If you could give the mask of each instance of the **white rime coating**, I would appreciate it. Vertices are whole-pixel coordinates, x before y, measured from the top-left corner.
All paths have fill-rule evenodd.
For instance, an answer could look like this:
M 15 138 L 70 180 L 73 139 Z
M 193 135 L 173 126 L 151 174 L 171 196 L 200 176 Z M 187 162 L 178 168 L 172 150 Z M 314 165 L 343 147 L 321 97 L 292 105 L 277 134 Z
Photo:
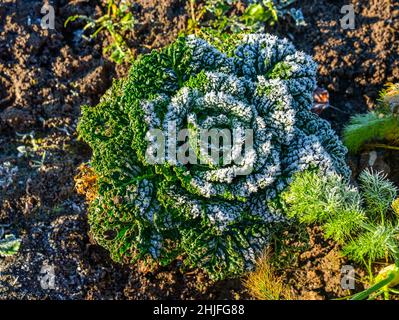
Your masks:
M 202 89 L 196 88 L 182 87 L 169 99 L 161 95 L 152 101 L 143 101 L 142 107 L 145 111 L 145 122 L 150 129 L 160 128 L 167 132 L 169 123 L 176 122 L 176 131 L 186 128 L 188 124 L 196 130 L 222 126 L 232 129 L 252 129 L 254 133 L 254 149 L 247 154 L 240 165 L 234 163 L 224 167 L 210 167 L 206 170 L 189 169 L 185 174 L 190 177 L 189 189 L 184 192 L 208 199 L 209 203 L 228 194 L 234 206 L 228 200 L 202 207 L 201 213 L 207 215 L 211 223 L 222 229 L 227 228 L 228 223 L 240 217 L 240 211 L 262 216 L 267 222 L 272 222 L 274 213 L 268 211 L 267 202 L 277 196 L 287 184 L 294 173 L 313 167 L 317 167 L 325 171 L 336 171 L 348 177 L 349 171 L 343 160 L 347 150 L 340 142 L 328 123 L 310 112 L 312 101 L 312 92 L 316 85 L 315 75 L 316 66 L 310 57 L 296 49 L 288 40 L 271 35 L 252 34 L 246 36 L 238 46 L 233 57 L 228 57 L 204 40 L 193 36 L 189 37 L 188 44 L 193 50 L 191 66 L 195 73 L 204 72 L 207 81 Z M 188 205 L 194 218 L 199 215 L 198 205 L 191 195 L 185 197 L 175 195 L 176 206 Z M 154 111 L 155 105 L 167 102 L 166 113 L 162 120 L 157 117 Z M 282 66 L 282 72 L 273 72 L 276 66 Z M 236 151 L 236 155 L 240 153 L 242 145 L 242 140 Z M 246 175 L 241 174 L 251 167 L 253 171 Z M 171 165 L 183 166 L 178 163 L 170 162 Z M 249 201 L 233 201 L 244 198 Z M 278 213 L 275 220 L 282 219 Z
M 296 49 L 288 40 L 271 35 L 252 34 L 245 37 L 237 48 L 233 57 L 228 57 L 202 39 L 190 36 L 188 42 L 193 51 L 191 66 L 195 73 L 204 72 L 207 81 L 202 89 L 185 87 L 180 89 L 172 96 L 162 123 L 152 111 L 155 103 L 164 103 L 165 97 L 143 102 L 143 107 L 146 111 L 146 122 L 149 128 L 162 128 L 166 131 L 170 122 L 174 121 L 177 127 L 176 131 L 186 128 L 188 124 L 196 130 L 223 127 L 234 129 L 252 129 L 254 133 L 254 149 L 246 154 L 240 166 L 234 163 L 224 167 L 210 167 L 206 170 L 187 170 L 186 175 L 190 177 L 190 189 L 186 192 L 192 192 L 211 201 L 228 194 L 231 200 L 244 198 L 251 201 L 238 202 L 234 210 L 247 211 L 261 216 L 269 222 L 273 221 L 273 214 L 269 213 L 266 204 L 271 194 L 277 195 L 286 185 L 294 173 L 314 167 L 327 171 L 337 171 L 348 177 L 349 170 L 343 161 L 346 151 L 327 122 L 310 113 L 312 93 L 316 85 L 315 75 L 316 66 L 310 57 Z M 231 205 L 227 200 L 225 204 L 218 202 L 216 211 L 215 205 L 207 206 L 209 221 L 219 227 L 226 228 L 226 222 L 240 217 L 236 213 L 228 217 L 227 213 L 232 211 Z M 283 66 L 281 73 L 272 73 L 276 66 Z M 236 150 L 236 156 L 240 153 L 242 145 L 242 140 Z M 241 174 L 251 168 L 252 172 L 246 175 Z M 198 215 L 197 210 L 193 210 L 193 215 Z M 276 189 L 274 193 L 266 189 Z
M 183 252 L 199 264 L 206 265 L 210 261 L 217 261 L 219 270 L 227 269 L 232 272 L 237 268 L 249 269 L 253 267 L 256 257 L 269 242 L 275 224 L 284 220 L 282 209 L 279 205 L 279 195 L 287 187 L 295 173 L 316 168 L 326 173 L 333 172 L 349 179 L 350 171 L 345 161 L 347 151 L 331 127 L 329 123 L 311 112 L 313 93 L 316 86 L 316 65 L 309 56 L 299 51 L 286 39 L 280 39 L 270 34 L 252 34 L 243 36 L 236 45 L 235 50 L 227 55 L 205 40 L 190 36 L 186 38 L 183 49 L 191 54 L 185 56 L 186 71 L 183 75 L 171 67 L 159 68 L 165 85 L 151 92 L 146 99 L 137 99 L 134 111 L 142 116 L 129 114 L 132 125 L 143 125 L 148 133 L 156 129 L 165 133 L 167 147 L 173 140 L 173 136 L 183 130 L 189 130 L 188 144 L 198 162 L 188 164 L 176 157 L 171 150 L 166 150 L 164 163 L 152 164 L 138 157 L 143 172 L 149 173 L 148 178 L 130 179 L 122 195 L 125 206 L 113 211 L 111 201 L 102 205 L 111 216 L 130 209 L 140 221 L 135 230 L 139 235 L 135 237 L 153 258 L 160 258 L 165 245 L 166 235 L 180 239 Z M 231 162 L 214 162 L 199 142 L 203 130 L 230 129 L 233 144 L 230 154 L 222 158 Z M 147 143 L 149 154 L 154 151 L 154 138 L 134 143 Z M 130 221 L 122 221 L 118 232 L 123 233 Z M 211 148 L 217 148 L 220 142 L 216 141 Z M 229 149 L 221 148 L 220 154 Z M 184 144 L 178 142 L 176 148 Z M 131 172 L 138 170 L 133 166 Z

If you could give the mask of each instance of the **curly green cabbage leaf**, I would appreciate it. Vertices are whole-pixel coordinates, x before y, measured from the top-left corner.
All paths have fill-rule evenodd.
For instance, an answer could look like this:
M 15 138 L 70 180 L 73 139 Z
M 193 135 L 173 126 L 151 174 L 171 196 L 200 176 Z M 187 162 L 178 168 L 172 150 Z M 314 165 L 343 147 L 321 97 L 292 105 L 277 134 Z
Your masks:
M 132 263 L 149 259 L 166 265 L 178 257 L 182 257 L 188 266 L 203 268 L 214 279 L 236 276 L 253 267 L 256 256 L 268 244 L 276 226 L 285 220 L 278 201 L 280 193 L 289 183 L 294 173 L 316 167 L 323 172 L 336 172 L 348 178 L 349 170 L 345 162 L 346 150 L 328 123 L 311 112 L 312 94 L 316 84 L 316 65 L 309 56 L 296 50 L 286 39 L 280 39 L 272 35 L 254 34 L 239 36 L 225 45 L 216 46 L 202 39 L 191 36 L 178 38 L 170 47 L 141 56 L 133 63 L 127 79 L 115 82 L 96 107 L 83 106 L 78 129 L 80 135 L 93 149 L 91 164 L 98 178 L 98 196 L 90 203 L 89 220 L 92 235 L 97 242 L 109 250 L 114 260 Z M 167 152 L 163 162 L 155 163 L 148 161 L 153 141 L 149 133 L 157 130 L 173 134 L 187 128 L 191 136 L 196 136 L 201 129 L 214 129 L 242 131 L 253 130 L 252 150 L 243 155 L 241 162 L 217 163 L 202 158 L 200 163 L 183 163 Z M 235 137 L 238 142 L 231 152 L 237 156 L 242 154 L 244 140 L 240 134 Z M 196 156 L 201 157 L 200 149 L 188 140 Z

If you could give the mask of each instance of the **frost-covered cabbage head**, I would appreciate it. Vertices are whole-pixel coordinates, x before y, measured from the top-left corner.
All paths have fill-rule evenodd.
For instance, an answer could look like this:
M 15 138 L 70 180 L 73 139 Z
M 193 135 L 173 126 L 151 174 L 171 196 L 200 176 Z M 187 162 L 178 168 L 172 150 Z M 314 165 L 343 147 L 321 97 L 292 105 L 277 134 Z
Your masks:
M 349 171 L 344 160 L 346 151 L 328 123 L 311 112 L 316 66 L 310 57 L 298 51 L 286 40 L 270 35 L 242 35 L 220 48 L 196 37 L 180 38 L 167 48 L 139 57 L 133 64 L 127 79 L 115 83 L 96 107 L 84 107 L 78 129 L 81 136 L 93 149 L 91 164 L 97 178 L 98 190 L 96 199 L 90 203 L 89 221 L 94 239 L 110 251 L 115 260 L 133 263 L 139 260 L 154 260 L 166 265 L 179 256 L 190 266 L 203 268 L 214 278 L 237 275 L 251 267 L 257 254 L 266 246 L 277 224 L 283 220 L 278 203 L 279 194 L 286 187 L 294 173 L 316 167 L 325 172 L 336 172 L 348 177 Z M 176 123 L 176 131 L 187 128 L 193 133 L 201 129 L 223 128 L 240 130 L 253 129 L 253 150 L 242 163 L 219 164 L 209 163 L 183 163 L 167 159 L 162 163 L 149 163 L 147 154 L 151 141 L 147 135 L 152 129 L 167 130 L 170 120 Z M 242 174 L 245 166 L 252 167 L 246 174 Z

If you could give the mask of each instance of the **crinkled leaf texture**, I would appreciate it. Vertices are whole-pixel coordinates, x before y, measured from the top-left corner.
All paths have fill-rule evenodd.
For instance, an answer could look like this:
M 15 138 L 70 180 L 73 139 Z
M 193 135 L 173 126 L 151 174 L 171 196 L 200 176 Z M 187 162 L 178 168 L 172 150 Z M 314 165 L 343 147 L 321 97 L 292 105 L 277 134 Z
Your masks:
M 90 205 L 89 220 L 93 237 L 101 245 L 108 249 L 115 260 L 133 263 L 139 260 L 152 260 L 167 264 L 177 257 L 182 257 L 188 266 L 203 268 L 214 279 L 236 276 L 252 267 L 256 256 L 268 243 L 273 232 L 284 219 L 278 199 L 294 173 L 316 167 L 323 172 L 336 172 L 348 178 L 349 170 L 345 162 L 346 150 L 328 123 L 311 112 L 312 94 L 316 84 L 315 76 L 316 66 L 310 57 L 296 50 L 287 40 L 264 34 L 241 35 L 223 48 L 193 36 L 179 38 L 169 47 L 140 57 L 133 63 L 127 79 L 115 82 L 96 107 L 84 106 L 78 129 L 80 136 L 94 149 L 91 164 L 98 178 L 98 196 Z M 254 150 L 241 165 L 185 165 L 167 158 L 164 164 L 151 164 L 146 161 L 147 133 L 150 129 L 167 130 L 168 121 L 176 121 L 177 129 L 221 128 L 254 130 Z M 251 174 L 240 174 L 247 164 L 253 167 Z

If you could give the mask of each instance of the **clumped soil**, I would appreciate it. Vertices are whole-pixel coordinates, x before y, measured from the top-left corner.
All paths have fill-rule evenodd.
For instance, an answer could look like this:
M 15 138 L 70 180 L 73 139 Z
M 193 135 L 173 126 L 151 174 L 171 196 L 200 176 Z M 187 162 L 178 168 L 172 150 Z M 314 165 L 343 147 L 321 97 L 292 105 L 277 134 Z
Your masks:
M 288 256 L 292 262 L 287 265 L 287 261 L 279 268 L 277 269 L 277 273 L 290 288 L 294 298 L 304 300 L 314 300 L 333 299 L 339 297 L 350 296 L 350 290 L 344 290 L 341 285 L 342 276 L 341 267 L 348 266 L 355 268 L 356 279 L 360 279 L 366 275 L 363 270 L 342 256 L 339 246 L 333 241 L 324 239 L 322 229 L 317 226 L 307 228 L 298 232 L 303 234 L 306 230 L 307 237 L 288 237 L 285 245 L 289 247 L 291 252 Z M 360 291 L 364 289 L 363 284 L 357 281 L 356 286 L 356 291 Z M 308 241 L 304 242 L 305 238 Z
M 371 109 L 375 104 L 379 92 L 383 87 L 385 83 L 399 81 L 399 2 L 387 0 L 363 0 L 359 1 L 329 0 L 324 1 L 308 0 L 300 2 L 307 24 L 305 28 L 295 29 L 289 24 L 280 24 L 277 28 L 277 32 L 283 36 L 290 38 L 298 48 L 312 55 L 314 59 L 318 64 L 318 84 L 329 91 L 332 105 L 341 110 L 331 109 L 324 114 L 339 131 L 351 115 Z M 340 20 L 344 15 L 341 11 L 342 6 L 352 4 L 355 11 L 355 29 L 342 29 Z
M 77 139 L 76 126 L 82 104 L 96 104 L 101 96 L 111 84 L 114 77 L 126 74 L 128 65 L 116 66 L 102 57 L 102 46 L 110 40 L 101 36 L 89 43 L 78 35 L 83 24 L 76 22 L 64 28 L 63 23 L 71 15 L 101 13 L 100 1 L 77 1 L 55 0 L 50 2 L 55 8 L 56 30 L 44 30 L 40 26 L 42 0 L 3 0 L 0 5 L 0 222 L 6 234 L 14 234 L 23 240 L 18 255 L 0 259 L 0 298 L 51 299 L 235 299 L 250 298 L 238 279 L 213 283 L 199 270 L 182 273 L 178 265 L 147 271 L 137 266 L 124 266 L 111 262 L 106 252 L 89 239 L 85 200 L 75 192 L 73 178 L 79 165 L 90 158 L 90 149 Z M 340 131 L 350 115 L 372 107 L 383 84 L 399 80 L 399 5 L 389 0 L 353 1 L 356 12 L 356 26 L 354 30 L 342 30 L 339 23 L 343 1 L 300 1 L 308 26 L 296 30 L 287 20 L 272 31 L 290 38 L 299 48 L 312 55 L 319 64 L 319 85 L 329 89 L 332 104 L 341 111 L 331 109 L 322 114 Z M 339 249 L 332 243 L 324 241 L 317 228 L 310 230 L 312 246 L 302 252 L 296 264 L 284 271 L 285 277 L 299 298 L 321 299 L 338 297 L 347 294 L 340 289 L 340 267 L 344 262 L 339 255 Z M 135 55 L 165 46 L 172 41 L 185 26 L 188 18 L 185 0 L 138 0 L 134 9 L 137 24 L 128 39 Z M 52 270 L 56 276 L 54 286 L 48 280 Z M 352 161 L 356 170 L 362 160 L 357 158 Z

